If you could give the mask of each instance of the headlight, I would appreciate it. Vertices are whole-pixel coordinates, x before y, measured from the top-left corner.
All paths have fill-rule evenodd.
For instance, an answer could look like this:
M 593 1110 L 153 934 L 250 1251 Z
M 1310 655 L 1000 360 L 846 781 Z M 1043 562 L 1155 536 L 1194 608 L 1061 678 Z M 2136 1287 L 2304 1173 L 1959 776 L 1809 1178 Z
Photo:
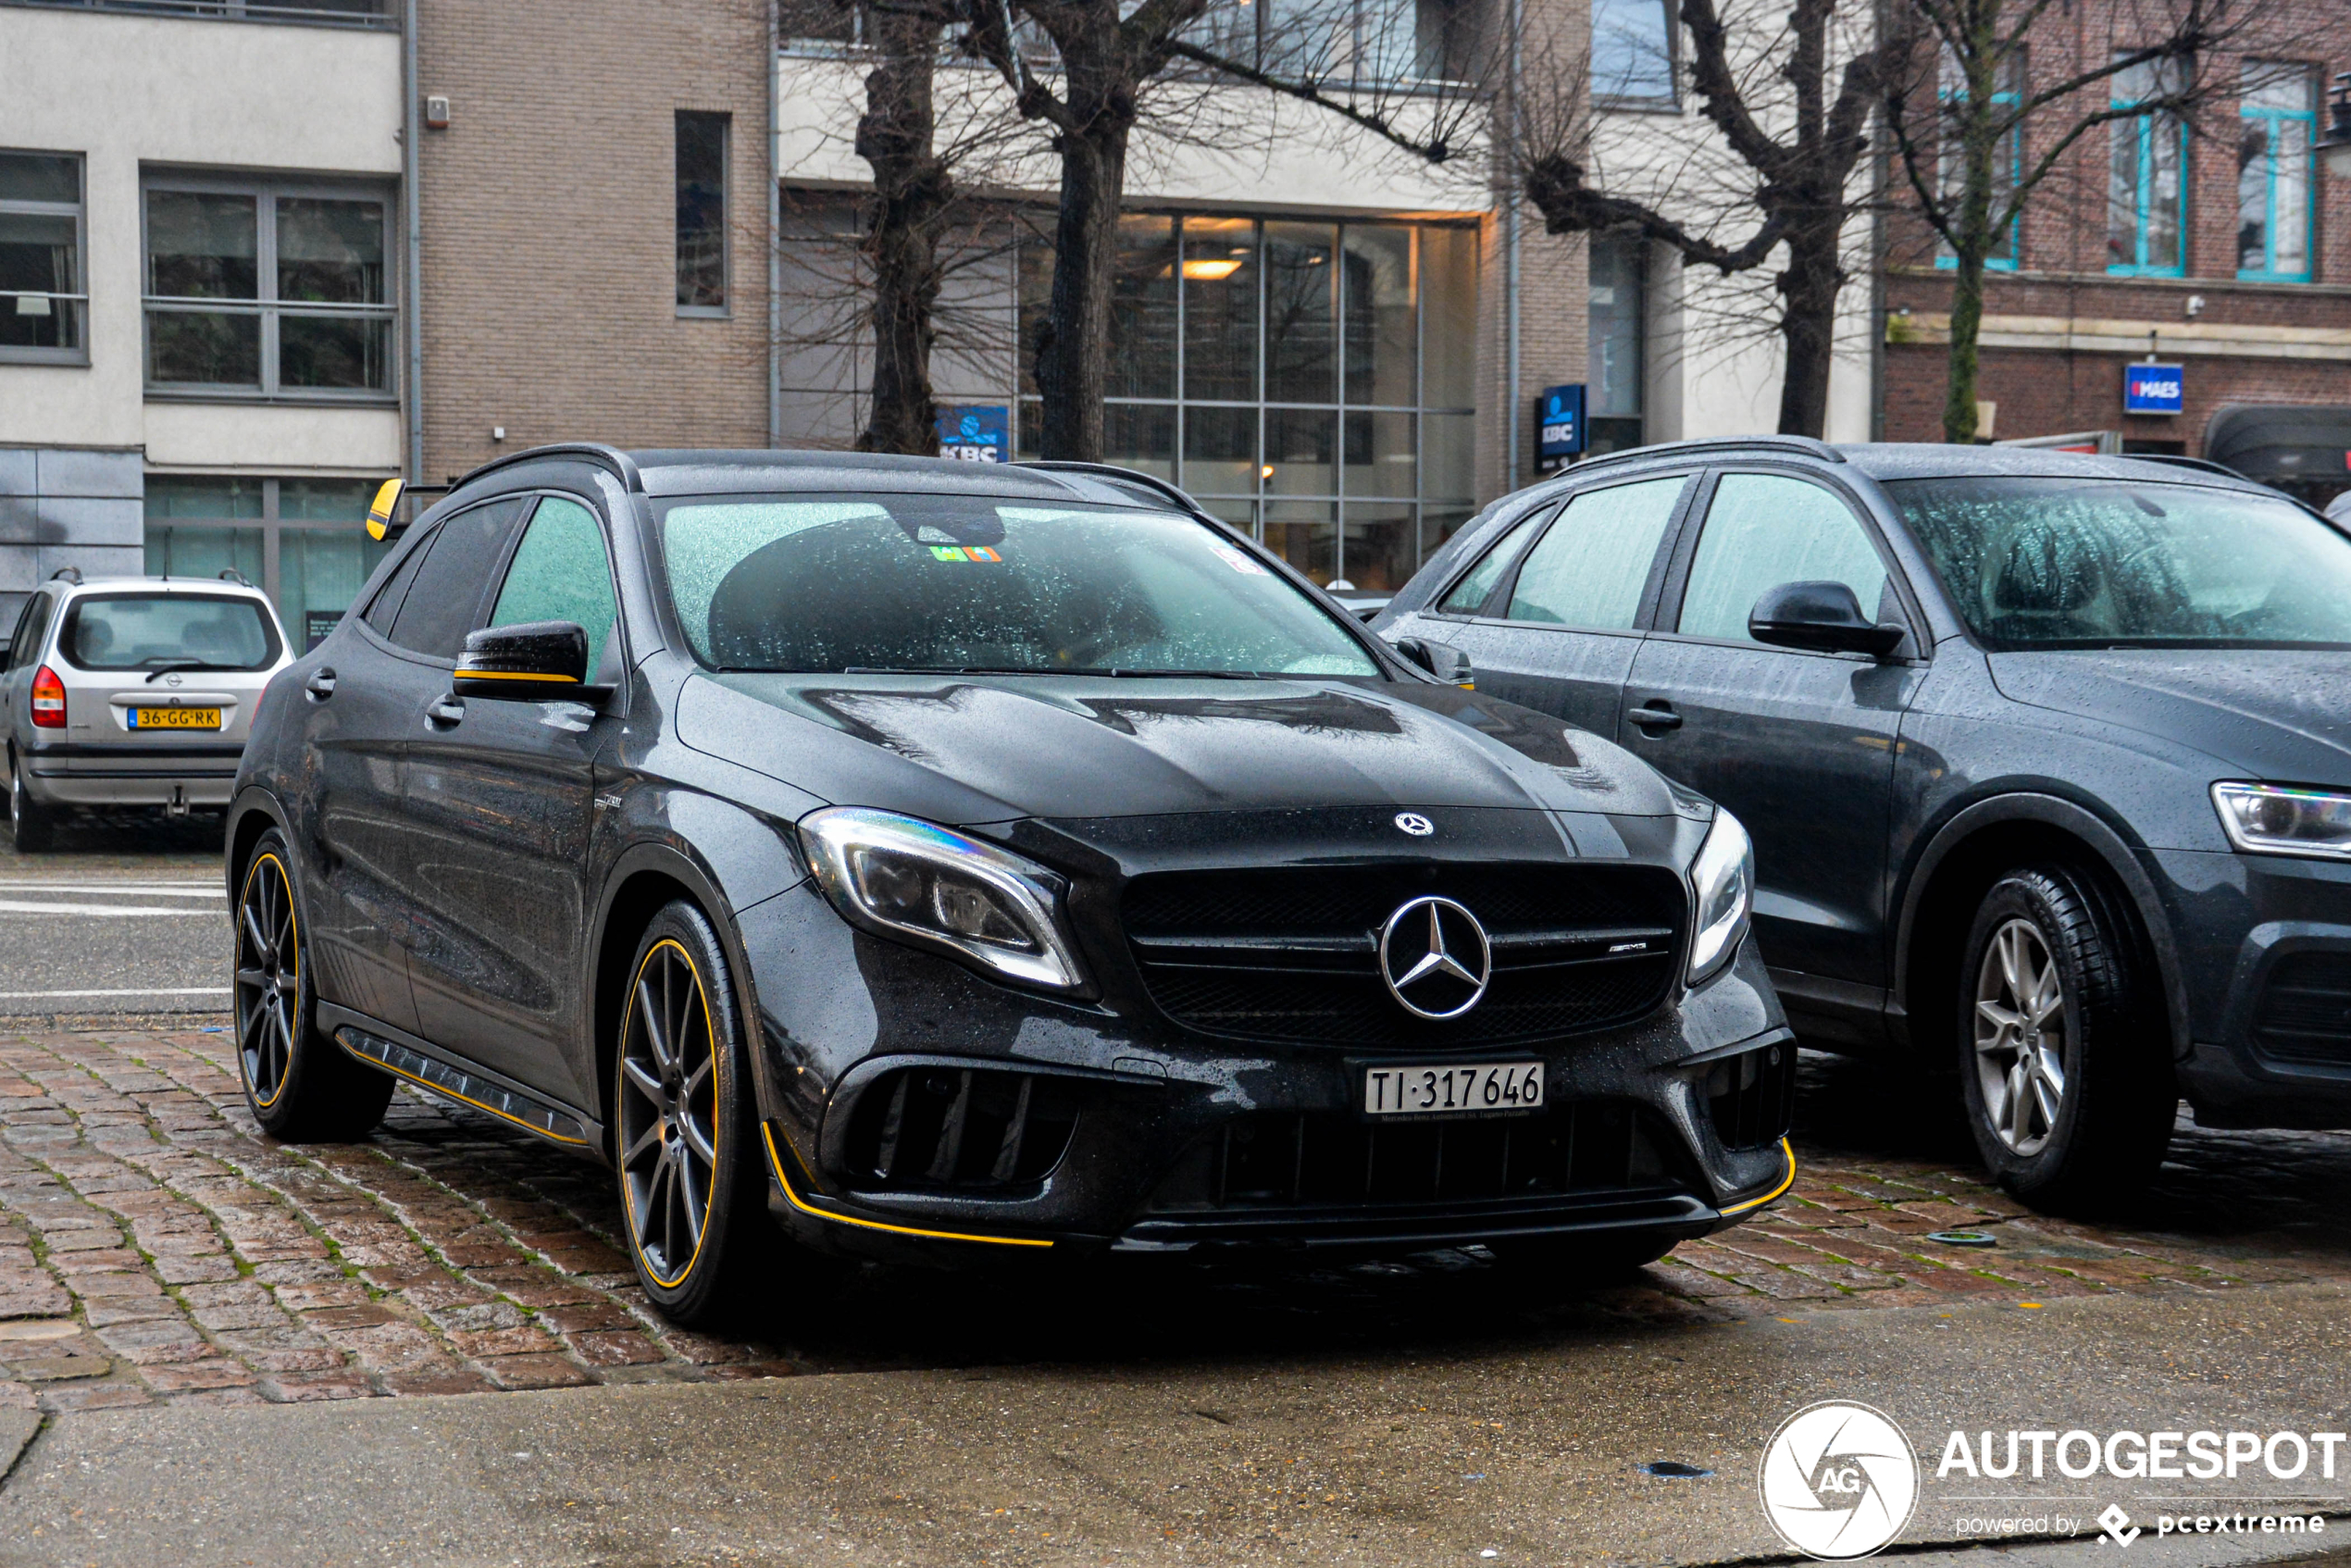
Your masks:
M 1008 852 L 918 819 L 863 808 L 827 808 L 800 820 L 798 827 L 820 886 L 846 920 L 877 934 L 951 952 L 980 967 L 1025 983 L 1065 990 L 1083 984 L 1082 971 L 1057 914 L 1063 883 L 1052 873 Z
M 2212 795 L 2227 837 L 2238 851 L 2248 852 L 2341 858 L 2351 858 L 2351 795 L 2249 783 L 2222 783 L 2212 786 Z
M 1700 985 L 1731 960 L 1748 927 L 1754 878 L 1752 845 L 1745 828 L 1728 811 L 1717 809 L 1712 824 L 1688 872 L 1696 919 L 1688 967 L 1689 985 Z

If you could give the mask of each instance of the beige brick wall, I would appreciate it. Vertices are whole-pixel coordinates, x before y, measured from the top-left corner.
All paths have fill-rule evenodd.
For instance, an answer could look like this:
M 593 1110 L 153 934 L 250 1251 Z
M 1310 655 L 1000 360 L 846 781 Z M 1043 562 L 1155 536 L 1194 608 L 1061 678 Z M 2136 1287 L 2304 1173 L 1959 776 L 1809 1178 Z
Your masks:
M 419 91 L 452 99 L 453 125 L 420 134 L 424 476 L 436 483 L 497 455 L 550 441 L 591 439 L 629 446 L 757 446 L 766 444 L 766 30 L 759 0 L 573 0 L 572 5 L 499 5 L 487 0 L 419 0 Z M 680 108 L 730 113 L 730 318 L 681 318 L 676 314 L 674 116 Z

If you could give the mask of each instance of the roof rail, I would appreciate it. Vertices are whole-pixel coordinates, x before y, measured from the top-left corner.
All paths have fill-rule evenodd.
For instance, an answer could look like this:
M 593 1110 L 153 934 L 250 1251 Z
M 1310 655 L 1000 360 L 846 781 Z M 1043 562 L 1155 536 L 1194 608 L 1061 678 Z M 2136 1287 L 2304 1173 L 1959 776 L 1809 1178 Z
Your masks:
M 1174 502 L 1189 514 L 1203 516 L 1209 516 L 1197 501 L 1173 483 L 1148 473 L 1114 465 L 1074 460 L 1027 459 L 1010 465 L 1048 471 L 1083 474 L 1140 485 Z
M 641 493 L 644 489 L 641 473 L 633 459 L 625 452 L 604 443 L 584 442 L 560 442 L 539 446 L 495 458 L 456 478 L 447 489 L 454 491 L 487 474 L 528 462 L 566 458 L 587 461 L 612 472 L 628 492 Z
M 1790 452 L 1841 465 L 1847 461 L 1843 454 L 1826 442 L 1810 437 L 1785 435 L 1759 435 L 1704 439 L 1636 447 L 1586 459 L 1545 477 L 1556 478 L 1590 469 L 1597 466 L 1659 458 L 1667 458 L 1749 450 Z
M 236 585 L 250 588 L 254 586 L 240 571 L 233 567 L 221 569 L 217 575 L 217 579 L 230 582 Z
M 53 573 L 49 580 L 56 581 L 61 580 L 76 586 L 81 585 L 84 580 L 82 573 L 77 566 L 68 566 L 59 568 Z

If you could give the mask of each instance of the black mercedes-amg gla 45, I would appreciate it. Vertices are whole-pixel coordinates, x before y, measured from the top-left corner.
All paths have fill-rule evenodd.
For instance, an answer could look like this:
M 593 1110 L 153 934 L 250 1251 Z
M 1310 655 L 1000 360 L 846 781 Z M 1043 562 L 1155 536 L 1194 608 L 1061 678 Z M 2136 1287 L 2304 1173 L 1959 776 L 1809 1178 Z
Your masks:
M 676 1319 L 704 1315 L 770 1214 L 798 1240 L 836 1251 L 952 1258 L 1241 1249 L 1373 1252 L 1479 1242 L 1556 1267 L 1622 1266 L 1730 1223 L 1787 1187 L 1792 1037 L 1748 935 L 1752 857 L 1738 822 L 1603 740 L 1474 691 L 1452 649 L 1382 642 L 1278 559 L 1137 475 L 833 454 L 621 451 L 565 445 L 480 468 L 414 522 L 334 634 L 269 685 L 239 778 L 229 831 L 240 1061 L 254 1115 L 288 1139 L 364 1136 L 403 1081 L 611 1166 L 643 1287 Z

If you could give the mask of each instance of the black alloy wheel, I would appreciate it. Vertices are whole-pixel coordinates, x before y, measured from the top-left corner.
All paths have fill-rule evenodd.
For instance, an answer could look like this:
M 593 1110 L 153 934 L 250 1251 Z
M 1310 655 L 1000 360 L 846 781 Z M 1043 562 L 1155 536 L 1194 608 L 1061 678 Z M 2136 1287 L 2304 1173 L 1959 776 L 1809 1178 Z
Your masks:
M 358 1062 L 315 1028 L 315 1002 L 285 838 L 273 828 L 257 844 L 240 887 L 235 913 L 234 1007 L 240 1075 L 249 1106 L 264 1131 L 291 1141 L 342 1141 L 364 1137 L 380 1122 L 395 1084 L 392 1076 Z
M 622 1022 L 615 1081 L 615 1155 L 631 1253 L 641 1284 L 662 1312 L 681 1324 L 705 1321 L 720 1308 L 727 1288 L 765 1238 L 765 1172 L 755 1151 L 755 1114 L 744 1046 L 723 951 L 706 917 L 691 904 L 678 900 L 658 914 L 640 943 Z
M 2165 1153 L 2178 1105 L 2158 971 L 2143 949 L 2118 897 L 2094 877 L 2062 865 L 2013 870 L 1996 881 L 1979 907 L 1961 958 L 1958 1025 L 1960 1084 L 1970 1127 L 1986 1164 L 2007 1191 L 2048 1211 L 2096 1210 L 2142 1188 Z

